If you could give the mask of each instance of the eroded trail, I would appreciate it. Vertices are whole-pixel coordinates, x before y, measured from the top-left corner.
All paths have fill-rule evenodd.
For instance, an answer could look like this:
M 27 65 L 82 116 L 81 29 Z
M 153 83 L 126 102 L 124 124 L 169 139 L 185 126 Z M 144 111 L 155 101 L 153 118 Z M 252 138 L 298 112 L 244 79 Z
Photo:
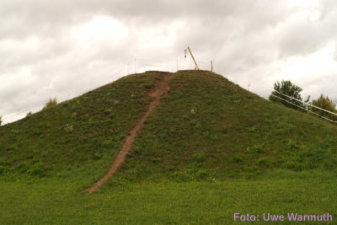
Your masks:
M 153 99 L 149 105 L 147 110 L 137 123 L 134 128 L 130 131 L 128 136 L 125 139 L 123 145 L 118 154 L 116 158 L 113 162 L 110 168 L 105 175 L 90 187 L 86 191 L 90 194 L 96 191 L 116 172 L 119 167 L 124 161 L 128 152 L 129 152 L 136 137 L 138 132 L 142 127 L 147 118 L 148 118 L 155 108 L 159 105 L 161 96 L 168 90 L 171 73 L 167 73 L 162 80 L 155 84 L 155 87 L 149 94 Z

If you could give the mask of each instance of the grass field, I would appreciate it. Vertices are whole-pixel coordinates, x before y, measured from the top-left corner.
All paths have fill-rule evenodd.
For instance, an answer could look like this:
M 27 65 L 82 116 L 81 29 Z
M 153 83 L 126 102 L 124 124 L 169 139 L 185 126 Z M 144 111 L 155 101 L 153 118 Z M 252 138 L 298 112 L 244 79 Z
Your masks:
M 287 172 L 283 173 L 273 173 L 265 178 L 257 178 L 253 180 L 233 179 L 225 181 L 201 182 L 174 182 L 170 181 L 155 183 L 150 182 L 138 183 L 127 183 L 105 187 L 100 191 L 92 195 L 83 194 L 79 189 L 84 182 L 70 182 L 65 180 L 49 179 L 28 180 L 24 178 L 20 180 L 0 180 L 0 187 L 1 196 L 0 201 L 1 210 L 0 217 L 0 225 L 67 225 L 71 224 L 82 225 L 95 225 L 114 224 L 118 225 L 131 224 L 140 225 L 163 224 L 198 224 L 202 225 L 215 224 L 269 224 L 263 221 L 255 222 L 233 222 L 233 213 L 252 214 L 258 215 L 264 213 L 281 214 L 285 215 L 289 213 L 316 214 L 329 213 L 336 217 L 337 200 L 336 177 L 328 175 L 303 173 L 302 175 Z M 319 224 L 323 222 L 274 222 L 272 224 Z

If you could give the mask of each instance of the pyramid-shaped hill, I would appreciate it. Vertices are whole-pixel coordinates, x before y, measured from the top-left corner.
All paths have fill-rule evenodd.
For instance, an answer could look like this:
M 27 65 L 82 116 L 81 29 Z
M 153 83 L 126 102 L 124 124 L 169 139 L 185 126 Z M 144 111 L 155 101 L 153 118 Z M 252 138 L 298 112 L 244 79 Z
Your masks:
M 241 88 L 219 75 L 204 71 L 181 71 L 172 74 L 152 71 L 140 74 L 130 75 L 76 98 L 29 116 L 24 119 L 0 128 L 0 172 L 4 174 L 26 174 L 36 176 L 75 178 L 80 177 L 88 177 L 88 182 L 99 179 L 109 168 L 113 159 L 117 157 L 130 132 L 134 134 L 134 139 L 124 161 L 118 169 L 116 177 L 133 180 L 154 179 L 176 179 L 180 180 L 222 178 L 260 173 L 264 171 L 280 168 L 298 171 L 315 169 L 332 171 L 336 168 L 337 150 L 337 127 L 320 119 L 266 100 Z M 149 106 L 154 98 L 151 94 L 158 83 L 170 75 L 169 86 L 148 114 Z M 135 133 L 131 130 L 136 126 L 140 129 Z M 143 123 L 139 124 L 140 119 L 144 119 Z

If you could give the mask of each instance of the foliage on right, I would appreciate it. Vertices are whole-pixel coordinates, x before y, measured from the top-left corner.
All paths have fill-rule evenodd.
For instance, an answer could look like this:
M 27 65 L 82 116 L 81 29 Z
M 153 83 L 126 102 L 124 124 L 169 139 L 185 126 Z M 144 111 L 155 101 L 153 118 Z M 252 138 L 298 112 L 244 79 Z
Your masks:
M 305 108 L 305 106 L 302 102 L 302 98 L 300 93 L 302 90 L 302 88 L 294 84 L 290 81 L 284 81 L 284 80 L 280 82 L 276 82 L 274 85 L 274 90 L 270 96 L 269 95 L 269 100 L 276 102 L 278 102 L 288 107 L 293 108 L 299 110 L 301 110 L 301 108 Z M 305 102 L 308 102 L 310 97 L 309 96 Z
M 322 95 L 318 98 L 310 102 L 312 106 L 308 103 L 310 99 L 309 95 L 305 101 L 303 101 L 300 93 L 302 90 L 302 88 L 294 84 L 290 81 L 283 81 L 274 83 L 274 89 L 269 97 L 269 100 L 280 103 L 288 107 L 296 109 L 305 112 L 309 110 L 319 115 L 319 116 L 327 118 L 332 120 L 337 121 L 337 115 L 334 115 L 335 112 L 337 114 L 336 104 L 327 96 Z
M 336 105 L 333 102 L 328 96 L 324 96 L 322 93 L 321 96 L 315 100 L 312 101 L 311 104 L 318 107 L 334 113 L 337 113 Z M 310 110 L 318 114 L 323 117 L 329 118 L 329 119 L 337 121 L 337 116 L 325 111 L 321 110 L 311 106 L 309 109 Z
M 55 98 L 50 98 L 48 101 L 48 103 L 47 101 L 43 109 L 44 110 L 49 109 L 55 107 L 58 103 L 57 104 L 57 99 Z

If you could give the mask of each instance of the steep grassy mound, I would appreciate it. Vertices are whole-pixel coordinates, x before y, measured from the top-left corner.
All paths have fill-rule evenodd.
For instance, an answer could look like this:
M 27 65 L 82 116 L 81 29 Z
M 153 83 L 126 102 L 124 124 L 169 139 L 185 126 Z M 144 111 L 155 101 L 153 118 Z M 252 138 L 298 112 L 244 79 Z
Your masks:
M 337 127 L 312 116 L 263 99 L 237 86 L 221 76 L 208 72 L 182 71 L 173 75 L 170 85 L 170 90 L 168 96 L 162 98 L 160 105 L 144 126 L 135 142 L 131 152 L 118 176 L 130 179 L 148 179 L 165 177 L 180 180 L 203 179 L 255 175 L 270 169 L 282 168 L 297 171 L 316 169 L 323 170 L 335 170 L 337 163 Z
M 154 83 L 164 75 L 159 72 L 148 72 L 148 73 L 132 75 L 126 77 L 76 98 L 62 103 L 54 107 L 29 116 L 17 122 L 0 127 L 0 174 L 27 174 L 36 176 L 85 177 L 96 179 L 108 169 L 113 156 L 119 149 L 125 136 L 143 113 L 151 99 L 148 94 Z
M 126 160 L 116 175 L 121 178 L 130 180 L 163 179 L 185 180 L 223 178 L 258 174 L 268 170 L 281 168 L 296 171 L 318 170 L 335 171 L 337 163 L 337 127 L 312 116 L 263 99 L 241 88 L 219 75 L 203 71 L 181 71 L 172 75 L 168 94 L 161 98 L 161 103 L 150 116 L 136 138 L 133 146 Z M 39 112 L 15 123 L 0 127 L 0 174 L 26 174 L 41 177 L 59 177 L 72 178 L 85 177 L 89 183 L 97 179 L 105 173 L 130 130 L 144 113 L 152 99 L 147 95 L 156 82 L 165 75 L 160 72 L 148 72 L 143 74 L 131 75 L 74 99 L 62 103 L 53 108 Z

